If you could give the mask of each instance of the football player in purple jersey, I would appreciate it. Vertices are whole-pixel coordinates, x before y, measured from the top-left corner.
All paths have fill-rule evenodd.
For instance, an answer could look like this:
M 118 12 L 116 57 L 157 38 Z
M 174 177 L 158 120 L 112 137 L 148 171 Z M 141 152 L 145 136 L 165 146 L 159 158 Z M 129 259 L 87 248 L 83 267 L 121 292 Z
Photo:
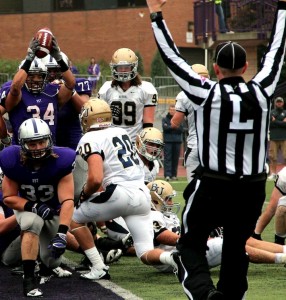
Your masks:
M 64 84 L 59 87 L 51 84 L 47 84 L 47 72 L 46 67 L 42 64 L 41 60 L 36 57 L 35 54 L 39 47 L 38 39 L 32 39 L 29 46 L 26 58 L 21 63 L 18 70 L 11 83 L 3 86 L 1 90 L 1 104 L 9 114 L 9 119 L 11 123 L 13 131 L 13 143 L 18 144 L 18 130 L 22 122 L 30 118 L 42 118 L 49 126 L 55 143 L 58 109 L 66 103 L 71 97 L 75 84 L 75 78 L 63 58 L 55 37 L 53 37 L 53 47 L 51 54 L 55 59 L 59 65 L 64 79 Z
M 36 279 L 34 274 L 35 264 L 39 252 L 42 263 L 49 268 L 55 268 L 59 266 L 61 262 L 61 257 L 66 248 L 66 237 L 70 224 L 73 212 L 74 202 L 74 185 L 72 173 L 76 154 L 73 149 L 61 147 L 55 147 L 52 143 L 51 132 L 47 123 L 38 118 L 30 118 L 22 123 L 19 129 L 19 145 L 13 145 L 4 149 L 0 153 L 0 165 L 4 174 L 3 184 L 2 184 L 4 204 L 13 209 L 21 230 L 22 239 L 21 244 L 23 270 L 24 268 L 23 289 L 24 295 L 28 297 L 38 297 L 43 295 L 42 291 L 37 287 Z
M 70 100 L 58 111 L 58 122 L 56 132 L 56 142 L 58 146 L 69 147 L 75 150 L 80 139 L 82 135 L 82 132 L 79 117 L 80 112 L 82 107 L 86 101 L 90 98 L 91 94 L 91 83 L 88 79 L 84 78 L 76 78 L 76 82 L 75 87 Z M 50 54 L 41 60 L 46 67 L 48 72 L 48 81 L 53 84 L 57 84 L 61 85 L 64 84 L 64 79 L 63 79 L 60 66 L 54 58 Z M 64 61 L 68 64 L 68 58 L 65 53 L 61 52 Z

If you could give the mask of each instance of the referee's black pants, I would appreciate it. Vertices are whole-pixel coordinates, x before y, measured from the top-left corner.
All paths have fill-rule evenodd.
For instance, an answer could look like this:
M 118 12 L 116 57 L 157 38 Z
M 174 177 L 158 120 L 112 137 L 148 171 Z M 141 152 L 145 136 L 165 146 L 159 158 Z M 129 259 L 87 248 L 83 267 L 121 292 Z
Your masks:
M 217 289 L 223 293 L 226 300 L 241 300 L 248 287 L 247 280 L 248 265 L 249 263 L 245 248 L 246 241 L 253 233 L 257 220 L 260 215 L 265 198 L 266 175 L 252 181 L 252 178 L 227 180 L 219 178 L 209 177 L 203 175 L 200 179 L 194 180 L 188 186 L 184 194 L 186 204 L 182 213 L 182 234 L 177 246 L 180 253 L 182 264 L 182 271 L 179 279 L 183 286 L 185 292 L 189 299 L 200 300 L 205 300 L 210 289 L 214 289 L 214 284 L 211 278 L 207 261 L 205 256 L 207 248 L 206 244 L 211 230 L 219 226 L 223 226 L 224 238 L 222 252 L 222 258 L 220 270 L 219 280 L 217 284 Z

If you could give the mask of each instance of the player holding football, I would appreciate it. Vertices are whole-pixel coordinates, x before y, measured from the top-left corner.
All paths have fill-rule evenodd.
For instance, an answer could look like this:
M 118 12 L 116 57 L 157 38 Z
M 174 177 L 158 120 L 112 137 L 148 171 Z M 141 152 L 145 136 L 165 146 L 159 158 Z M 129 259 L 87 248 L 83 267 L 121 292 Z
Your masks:
M 74 206 L 74 186 L 72 173 L 75 157 L 75 151 L 69 148 L 53 147 L 52 142 L 51 133 L 47 123 L 40 119 L 36 118 L 32 118 L 23 122 L 19 129 L 19 142 L 20 146 L 14 145 L 6 148 L 0 152 L 0 165 L 4 174 L 3 184 L 2 184 L 4 204 L 13 209 L 18 223 L 22 232 L 21 246 L 23 269 L 24 269 L 23 288 L 24 295 L 28 297 L 37 297 L 43 295 L 42 291 L 38 289 L 34 273 L 35 267 L 35 263 L 39 252 L 41 261 L 45 266 L 52 269 L 58 267 L 61 262 L 61 255 L 65 252 L 66 246 L 66 235 L 69 228 Z
M 113 80 L 105 82 L 98 92 L 98 98 L 105 100 L 111 107 L 113 119 L 113 126 L 117 126 L 126 129 L 133 143 L 135 143 L 136 134 L 140 132 L 144 128 L 153 126 L 156 106 L 158 101 L 158 94 L 152 83 L 146 81 L 142 81 L 137 69 L 138 67 L 138 58 L 132 50 L 127 48 L 120 48 L 114 52 L 110 65 Z
M 56 85 L 47 84 L 47 68 L 42 64 L 41 60 L 36 57 L 35 53 L 40 48 L 38 39 L 32 39 L 29 46 L 26 58 L 21 63 L 18 71 L 15 75 L 11 83 L 5 84 L 1 90 L 1 105 L 6 110 L 0 111 L 3 113 L 8 112 L 10 122 L 12 126 L 13 134 L 13 143 L 18 145 L 18 130 L 23 121 L 31 117 L 40 118 L 46 122 L 50 128 L 54 142 L 55 143 L 58 109 L 66 103 L 71 98 L 75 83 L 75 78 L 65 61 L 64 61 L 57 42 L 53 35 L 53 47 L 50 53 L 55 59 L 60 66 L 63 78 L 65 83 L 59 89 Z
M 108 269 L 100 259 L 91 235 L 85 223 L 95 220 L 100 222 L 113 219 L 119 216 L 123 217 L 133 238 L 137 256 L 144 264 L 171 264 L 175 265 L 171 254 L 153 247 L 153 235 L 152 222 L 150 214 L 150 193 L 144 182 L 144 173 L 139 164 L 139 160 L 133 147 L 130 137 L 125 129 L 117 127 L 111 127 L 112 116 L 110 107 L 104 100 L 96 99 L 91 99 L 84 105 L 81 117 L 81 123 L 85 133 L 78 145 L 78 151 L 88 164 L 88 174 L 86 184 L 83 186 L 78 206 L 74 213 L 71 228 L 81 247 L 93 265 L 89 273 L 80 275 L 85 279 L 109 279 Z

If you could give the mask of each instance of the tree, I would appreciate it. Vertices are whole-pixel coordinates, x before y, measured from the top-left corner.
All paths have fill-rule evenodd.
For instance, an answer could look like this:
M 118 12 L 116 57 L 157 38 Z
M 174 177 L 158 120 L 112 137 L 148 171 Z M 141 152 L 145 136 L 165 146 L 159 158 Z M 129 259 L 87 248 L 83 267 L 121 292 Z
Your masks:
M 143 59 L 139 51 L 135 51 L 135 53 L 138 58 L 138 73 L 142 76 L 144 76 L 144 68 Z
M 165 64 L 162 59 L 160 54 L 159 51 L 157 51 L 152 61 L 151 66 L 151 77 L 154 78 L 156 77 L 154 76 L 170 76 L 170 74 Z

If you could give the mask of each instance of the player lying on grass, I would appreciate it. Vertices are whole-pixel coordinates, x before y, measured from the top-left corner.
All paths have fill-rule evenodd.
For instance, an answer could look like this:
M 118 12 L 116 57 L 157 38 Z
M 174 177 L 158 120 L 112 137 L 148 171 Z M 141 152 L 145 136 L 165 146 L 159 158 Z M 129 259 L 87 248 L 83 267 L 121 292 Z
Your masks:
M 169 182 L 161 180 L 156 180 L 146 185 L 150 190 L 152 201 L 152 206 L 151 213 L 153 221 L 154 237 L 154 247 L 169 251 L 175 251 L 177 239 L 179 238 L 180 232 L 180 222 L 177 216 L 179 209 L 179 204 L 173 202 L 172 198 L 174 197 L 175 192 Z M 279 245 L 271 242 L 257 240 L 252 237 L 248 239 L 246 246 L 246 251 L 249 256 L 250 262 L 254 263 L 285 264 L 286 262 L 286 246 Z M 211 234 L 207 244 L 209 249 L 206 254 L 210 269 L 221 264 L 221 257 L 223 237 L 223 232 L 222 228 L 216 228 Z M 115 239 L 124 236 L 114 230 L 119 227 L 123 233 L 123 229 L 128 230 L 123 219 L 118 218 L 113 220 L 112 230 L 108 228 L 108 235 Z M 153 266 L 163 272 L 173 272 L 173 269 L 166 265 L 157 266 Z M 132 253 L 132 249 L 130 249 L 128 253 Z

